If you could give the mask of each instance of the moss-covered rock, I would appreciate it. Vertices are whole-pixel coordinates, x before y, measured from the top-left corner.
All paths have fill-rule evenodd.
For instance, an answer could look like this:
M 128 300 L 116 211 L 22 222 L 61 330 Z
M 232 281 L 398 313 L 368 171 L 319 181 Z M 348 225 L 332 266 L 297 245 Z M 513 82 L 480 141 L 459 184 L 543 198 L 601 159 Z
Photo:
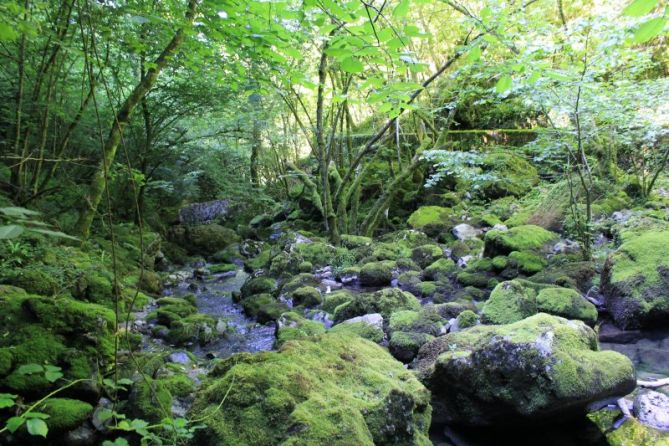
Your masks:
M 546 288 L 539 291 L 536 298 L 537 308 L 538 311 L 570 319 L 577 319 L 582 321 L 591 326 L 596 323 L 598 315 L 596 307 L 582 296 L 578 291 L 567 288 Z
M 390 353 L 397 359 L 405 363 L 411 362 L 416 356 L 420 348 L 425 344 L 434 339 L 434 336 L 425 333 L 396 331 L 392 334 L 388 345 Z
M 46 422 L 50 433 L 60 433 L 69 431 L 74 429 L 81 425 L 93 411 L 93 406 L 86 402 L 74 399 L 62 398 L 50 398 L 43 403 L 37 410 L 50 416 Z
M 539 283 L 544 283 L 564 287 L 568 287 L 580 290 L 585 293 L 592 285 L 592 279 L 596 275 L 594 262 L 586 261 L 578 261 L 576 262 L 562 262 L 558 264 L 552 264 L 547 268 L 540 272 L 529 277 L 529 280 Z
M 511 281 L 499 283 L 483 306 L 481 314 L 483 323 L 498 324 L 507 324 L 522 320 L 539 312 L 547 313 L 571 319 L 581 320 L 590 325 L 594 325 L 598 315 L 596 307 L 588 301 L 577 291 L 573 289 L 554 287 L 550 285 L 533 283 L 525 280 L 516 279 Z
M 487 288 L 489 285 L 490 277 L 483 273 L 471 272 L 467 271 L 463 271 L 458 273 L 456 277 L 458 282 L 465 286 L 465 287 L 469 286 L 477 288 Z
M 338 306 L 334 312 L 334 320 L 340 322 L 358 316 L 362 316 L 366 314 L 378 313 L 382 314 L 385 318 L 389 318 L 393 312 L 404 310 L 413 310 L 418 311 L 420 308 L 420 303 L 417 298 L 410 293 L 402 291 L 396 288 L 387 288 L 370 294 L 368 293 L 356 295 L 353 300 Z
M 371 262 L 362 266 L 359 277 L 360 283 L 364 286 L 382 286 L 389 285 L 392 279 L 392 267 L 386 262 Z
M 518 268 L 520 272 L 527 275 L 531 275 L 541 271 L 546 267 L 547 263 L 542 256 L 529 252 L 524 252 L 514 251 L 509 254 L 508 258 L 512 260 Z
M 412 213 L 408 220 L 408 224 L 414 229 L 422 231 L 429 235 L 435 236 L 441 233 L 448 233 L 460 220 L 457 214 L 453 209 L 437 206 L 422 206 Z
M 412 259 L 419 267 L 424 268 L 433 263 L 442 257 L 444 253 L 442 248 L 438 245 L 434 244 L 428 244 L 417 247 L 412 250 L 411 257 Z
M 444 280 L 448 278 L 451 274 L 457 270 L 457 267 L 453 261 L 453 260 L 446 258 L 440 258 L 433 263 L 426 267 L 423 273 L 425 279 L 430 280 Z
M 333 314 L 335 310 L 338 306 L 351 301 L 355 298 L 350 291 L 346 290 L 338 290 L 327 294 L 323 296 L 323 301 L 320 308 L 328 313 Z
M 298 289 L 306 286 L 311 287 L 317 287 L 320 282 L 313 274 L 309 273 L 300 273 L 292 277 L 282 285 L 281 289 L 281 293 L 286 294 L 290 294 Z
M 275 279 L 268 277 L 255 277 L 245 282 L 241 289 L 241 293 L 243 297 L 259 294 L 268 293 L 270 294 L 275 292 L 278 287 L 277 282 Z
M 306 287 L 301 287 L 292 292 L 290 295 L 293 301 L 293 305 L 298 306 L 304 306 L 309 307 L 318 305 L 321 303 L 322 299 L 321 293 L 315 288 L 310 286 L 304 286 Z
M 256 319 L 260 323 L 265 323 L 273 321 L 279 318 L 281 314 L 289 310 L 288 306 L 285 304 L 276 300 L 271 294 L 265 293 L 251 296 L 242 300 L 242 306 L 246 314 L 251 317 Z
M 635 328 L 659 325 L 669 320 L 669 256 L 669 231 L 657 232 L 652 231 L 629 237 L 607 260 L 602 275 L 601 288 L 606 300 L 606 306 L 617 325 L 623 328 Z
M 219 251 L 223 250 L 230 245 L 241 240 L 234 230 L 227 228 L 217 224 L 207 224 L 195 226 L 188 228 L 187 233 L 188 244 L 186 247 L 190 252 L 207 255 L 212 255 Z
M 147 421 L 151 423 L 155 423 L 170 415 L 173 401 L 172 396 L 162 379 L 155 379 L 145 376 L 133 385 L 127 404 L 127 410 L 131 416 Z
M 556 422 L 560 419 L 583 416 L 586 412 L 589 403 L 607 398 L 625 395 L 635 389 L 636 379 L 634 367 L 628 358 L 613 351 L 599 352 L 596 333 L 581 321 L 571 321 L 541 313 L 515 323 L 501 326 L 478 326 L 438 338 L 422 347 L 416 361 L 419 376 L 432 392 L 435 417 L 438 421 L 462 423 L 472 425 L 494 425 L 540 421 Z
M 588 414 L 587 418 L 595 424 L 606 437 L 606 441 L 609 446 L 669 446 L 669 433 L 661 431 L 646 426 L 633 418 L 626 420 L 622 425 L 618 425 L 618 421 L 622 415 L 621 411 L 617 409 L 612 410 L 607 408 Z
M 382 328 L 381 328 L 376 325 L 361 321 L 359 322 L 351 322 L 345 321 L 334 326 L 328 331 L 331 333 L 346 333 L 358 336 L 376 343 L 383 341 L 385 335 Z
M 15 286 L 23 289 L 30 293 L 46 296 L 52 296 L 61 291 L 62 286 L 57 277 L 50 273 L 44 268 L 36 266 L 33 266 L 11 271 L 7 275 L 3 274 L 2 281 L 7 284 Z
M 379 346 L 357 336 L 341 334 L 326 334 L 313 341 L 299 341 L 286 343 L 278 353 L 270 352 L 253 355 L 244 354 L 235 356 L 216 367 L 212 376 L 198 393 L 190 415 L 201 420 L 205 428 L 196 432 L 195 442 L 214 446 L 233 445 L 267 446 L 276 444 L 293 445 L 430 445 L 427 433 L 430 422 L 429 393 L 412 375 Z M 227 393 L 226 410 L 217 410 L 222 395 Z
M 539 250 L 547 244 L 557 239 L 558 235 L 539 226 L 531 225 L 523 225 L 512 228 L 507 231 L 497 230 L 491 230 L 486 233 L 484 252 L 487 257 L 494 257 L 500 255 L 507 255 L 514 251 L 534 251 Z
M 343 246 L 349 249 L 362 248 L 360 247 L 370 246 L 373 242 L 371 238 L 362 236 L 343 234 L 341 237 L 341 242 Z
M 391 335 L 396 332 L 412 332 L 429 334 L 433 336 L 437 336 L 445 322 L 441 315 L 432 307 L 425 307 L 419 311 L 405 310 L 394 312 L 391 316 L 388 325 L 388 331 Z
M 477 314 L 470 310 L 465 310 L 457 316 L 457 325 L 459 329 L 464 329 L 472 327 L 478 324 L 479 318 Z
M 303 339 L 318 335 L 325 333 L 326 329 L 322 323 L 315 321 L 306 319 L 295 312 L 284 313 L 277 321 L 276 344 L 278 348 L 286 342 Z

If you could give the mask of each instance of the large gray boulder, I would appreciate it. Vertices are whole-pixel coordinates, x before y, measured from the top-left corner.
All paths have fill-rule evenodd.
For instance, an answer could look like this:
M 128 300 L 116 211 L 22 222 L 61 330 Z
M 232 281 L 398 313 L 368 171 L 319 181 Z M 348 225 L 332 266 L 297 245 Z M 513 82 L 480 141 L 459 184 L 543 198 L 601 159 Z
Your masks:
M 599 351 L 595 332 L 583 323 L 541 313 L 515 323 L 498 326 L 478 326 L 437 338 L 422 347 L 414 364 L 420 378 L 432 392 L 435 421 L 484 426 L 547 422 L 554 422 L 559 419 L 583 416 L 591 403 L 608 398 L 623 396 L 634 390 L 636 383 L 634 367 L 629 359 L 619 353 L 608 351 Z

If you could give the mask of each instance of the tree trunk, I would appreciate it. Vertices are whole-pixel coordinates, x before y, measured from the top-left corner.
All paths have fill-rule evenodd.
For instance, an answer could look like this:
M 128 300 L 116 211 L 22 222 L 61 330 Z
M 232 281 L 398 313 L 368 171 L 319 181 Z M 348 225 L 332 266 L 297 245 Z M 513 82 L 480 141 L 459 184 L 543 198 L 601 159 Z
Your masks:
M 180 28 L 155 61 L 153 67 L 148 70 L 146 74 L 136 86 L 117 112 L 112 128 L 103 149 L 103 157 L 90 185 L 90 191 L 86 199 L 87 207 L 82 210 L 77 225 L 77 233 L 85 240 L 89 235 L 90 229 L 107 184 L 107 176 L 108 168 L 114 160 L 117 148 L 121 142 L 123 131 L 129 122 L 132 113 L 136 106 L 147 93 L 155 84 L 161 71 L 167 64 L 184 40 L 184 29 Z M 197 0 L 189 0 L 186 17 L 189 24 L 193 23 Z

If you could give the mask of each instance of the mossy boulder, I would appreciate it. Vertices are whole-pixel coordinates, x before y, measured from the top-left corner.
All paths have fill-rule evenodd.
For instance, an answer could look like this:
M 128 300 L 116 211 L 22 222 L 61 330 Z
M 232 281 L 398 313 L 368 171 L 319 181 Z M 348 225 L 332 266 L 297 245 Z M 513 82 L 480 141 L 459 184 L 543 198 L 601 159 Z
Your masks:
M 453 261 L 453 260 L 446 258 L 440 258 L 425 268 L 423 272 L 424 278 L 428 280 L 444 280 L 448 278 L 451 274 L 457 270 L 457 267 Z
M 515 264 L 520 272 L 527 275 L 531 275 L 540 272 L 546 267 L 547 263 L 543 256 L 535 254 L 531 252 L 526 252 L 514 251 L 509 254 L 508 258 Z
M 558 239 L 558 235 L 539 226 L 533 225 L 523 225 L 514 227 L 506 231 L 496 229 L 487 232 L 485 238 L 484 254 L 489 257 L 494 257 L 500 255 L 507 255 L 514 251 L 538 251 L 550 242 Z
M 132 386 L 127 405 L 127 410 L 131 416 L 144 420 L 151 423 L 155 423 L 170 415 L 173 401 L 172 396 L 163 379 L 159 378 L 155 379 L 148 376 L 144 376 Z
M 396 332 L 413 332 L 429 334 L 433 336 L 437 336 L 445 322 L 442 316 L 432 307 L 425 307 L 417 311 L 405 310 L 394 312 L 389 319 L 388 327 L 388 331 L 391 335 Z
M 322 334 L 326 331 L 325 326 L 319 322 L 307 319 L 294 312 L 283 313 L 277 321 L 276 340 L 276 346 L 279 347 L 286 342 L 303 339 Z
M 470 310 L 465 310 L 457 316 L 456 321 L 457 321 L 457 325 L 459 329 L 464 329 L 472 327 L 478 324 L 479 318 L 477 314 Z
M 397 311 L 404 310 L 411 310 L 418 311 L 420 308 L 420 303 L 414 295 L 396 288 L 388 288 L 372 293 L 367 293 L 356 295 L 353 300 L 338 306 L 334 312 L 334 320 L 340 322 L 358 316 L 362 316 L 367 314 L 378 313 L 382 314 L 385 319 L 390 318 L 391 314 Z
M 187 250 L 194 253 L 206 255 L 212 255 L 219 251 L 223 250 L 230 245 L 240 241 L 240 238 L 235 231 L 217 224 L 206 224 L 189 227 L 187 231 L 187 236 L 188 244 L 186 247 Z
M 449 232 L 455 225 L 459 223 L 459 219 L 456 212 L 451 208 L 436 206 L 422 206 L 412 213 L 407 222 L 413 229 L 422 231 L 431 236 L 435 236 L 440 234 Z
M 265 323 L 273 321 L 279 318 L 281 314 L 289 310 L 288 306 L 285 304 L 276 300 L 271 294 L 265 293 L 251 296 L 242 300 L 242 306 L 246 314 L 251 317 L 256 319 L 260 323 Z
M 392 267 L 386 262 L 369 262 L 361 267 L 359 279 L 362 286 L 382 286 L 389 285 L 392 279 Z
M 606 438 L 606 443 L 610 446 L 669 446 L 669 433 L 652 428 L 644 425 L 634 418 L 625 420 L 620 426 L 619 423 L 622 413 L 619 409 L 612 409 L 606 408 L 591 413 L 587 415 L 588 419 L 595 424 Z
M 592 285 L 592 280 L 596 274 L 594 262 L 586 261 L 580 261 L 574 262 L 571 261 L 567 262 L 561 262 L 558 264 L 552 264 L 542 271 L 528 278 L 534 282 L 550 284 L 563 287 L 568 287 L 580 290 L 586 292 Z
M 313 274 L 309 273 L 302 273 L 295 275 L 284 283 L 281 288 L 281 293 L 286 294 L 291 294 L 296 290 L 305 286 L 312 287 L 317 287 L 320 282 Z
M 315 306 L 321 303 L 322 299 L 321 293 L 315 288 L 310 286 L 305 286 L 297 289 L 290 294 L 293 301 L 293 305 L 298 306 L 303 306 L 310 307 Z
M 609 312 L 617 325 L 624 329 L 656 326 L 666 324 L 669 319 L 669 256 L 669 231 L 652 232 L 630 237 L 613 253 L 608 257 L 602 273 L 601 288 Z
M 496 324 L 507 324 L 519 321 L 540 312 L 548 313 L 570 319 L 579 319 L 592 326 L 596 322 L 598 314 L 595 306 L 584 298 L 579 292 L 572 289 L 555 287 L 548 285 L 535 283 L 524 280 L 517 279 L 498 284 L 492 292 L 489 298 L 482 307 L 481 316 L 483 323 Z
M 2 281 L 7 284 L 21 288 L 29 293 L 47 296 L 51 296 L 56 294 L 61 290 L 62 286 L 57 277 L 44 268 L 37 266 L 32 266 L 11 271 L 6 274 L 2 273 Z
M 477 288 L 488 288 L 491 278 L 484 273 L 464 271 L 458 273 L 456 277 L 458 282 L 467 288 L 469 286 Z
M 427 435 L 430 422 L 429 393 L 402 364 L 396 361 L 381 347 L 360 337 L 342 333 L 334 334 L 330 333 L 311 340 L 288 342 L 277 352 L 266 352 L 254 355 L 244 354 L 233 356 L 216 367 L 197 395 L 190 414 L 193 418 L 202 419 L 203 429 L 196 431 L 194 442 L 213 446 L 242 445 L 267 446 L 279 444 L 290 445 L 431 445 Z M 226 410 L 217 410 L 222 396 L 227 393 Z
M 49 398 L 37 410 L 50 416 L 47 421 L 49 433 L 63 433 L 74 429 L 84 423 L 93 410 L 93 406 L 86 402 L 74 399 L 64 398 Z
M 438 338 L 422 347 L 416 360 L 416 367 L 420 378 L 432 392 L 436 421 L 474 425 L 503 425 L 556 421 L 585 416 L 589 404 L 603 399 L 623 396 L 634 390 L 636 383 L 634 366 L 627 357 L 612 351 L 599 351 L 596 332 L 583 323 L 541 313 L 518 322 L 501 326 L 478 326 Z
M 353 319 L 336 325 L 329 330 L 330 333 L 346 333 L 358 336 L 376 343 L 379 343 L 383 341 L 385 335 L 382 328 L 374 324 L 363 321 L 352 322 L 358 318 Z
M 438 245 L 434 244 L 428 244 L 417 247 L 412 250 L 411 257 L 412 259 L 419 267 L 424 268 L 430 265 L 439 259 L 443 257 L 444 253 L 442 248 Z
M 416 356 L 420 348 L 425 344 L 434 339 L 434 336 L 425 333 L 396 331 L 392 334 L 388 346 L 390 353 L 397 359 L 405 363 L 411 362 Z
M 333 314 L 335 310 L 338 306 L 351 301 L 354 299 L 354 295 L 350 291 L 346 290 L 338 290 L 324 295 L 322 303 L 320 308 L 328 313 Z
M 275 292 L 278 288 L 277 281 L 270 277 L 264 277 L 260 276 L 262 277 L 257 277 L 247 280 L 241 288 L 241 295 L 245 297 L 253 295 L 266 293 L 270 294 Z

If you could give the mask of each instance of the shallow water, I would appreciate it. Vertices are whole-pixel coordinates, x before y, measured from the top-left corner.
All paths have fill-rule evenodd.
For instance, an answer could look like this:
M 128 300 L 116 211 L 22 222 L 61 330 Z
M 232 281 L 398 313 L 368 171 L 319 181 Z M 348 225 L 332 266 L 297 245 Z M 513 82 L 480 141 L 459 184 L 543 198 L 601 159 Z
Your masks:
M 204 346 L 194 345 L 189 349 L 196 355 L 202 357 L 209 355 L 224 358 L 238 352 L 255 352 L 273 349 L 275 328 L 273 324 L 263 325 L 257 323 L 245 315 L 241 306 L 233 301 L 232 292 L 238 292 L 248 277 L 247 273 L 240 269 L 233 274 L 216 274 L 208 277 L 204 280 L 190 279 L 183 283 L 174 291 L 174 295 L 181 296 L 192 293 L 196 296 L 198 312 L 210 315 L 219 320 L 219 324 L 225 324 L 225 333 Z M 191 284 L 197 286 L 197 290 L 190 289 Z

